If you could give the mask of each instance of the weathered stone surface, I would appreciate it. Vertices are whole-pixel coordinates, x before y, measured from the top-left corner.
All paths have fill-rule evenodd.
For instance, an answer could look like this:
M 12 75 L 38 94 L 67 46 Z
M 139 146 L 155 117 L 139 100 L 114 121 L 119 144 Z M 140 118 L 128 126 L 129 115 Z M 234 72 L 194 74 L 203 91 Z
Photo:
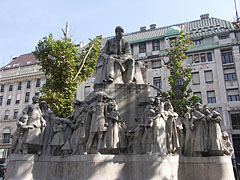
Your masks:
M 227 156 L 203 157 L 190 157 L 168 156 L 144 155 L 73 155 L 65 158 L 58 156 L 53 158 L 52 156 L 50 161 L 48 156 L 25 155 L 27 156 L 13 154 L 11 155 L 6 178 L 8 180 L 30 179 L 39 180 L 76 180 L 74 179 L 83 180 L 161 180 L 204 180 L 234 180 L 234 176 L 231 161 L 231 157 Z
M 150 86 L 146 84 L 107 84 L 101 83 L 99 84 L 95 84 L 94 87 L 94 91 L 97 92 L 101 91 L 112 96 L 116 101 L 118 109 L 118 110 L 123 121 L 126 123 L 127 127 L 133 127 L 137 126 L 137 122 L 133 119 L 142 115 L 143 109 L 144 107 L 139 106 L 139 103 L 143 102 L 147 102 L 148 97 L 150 92 Z

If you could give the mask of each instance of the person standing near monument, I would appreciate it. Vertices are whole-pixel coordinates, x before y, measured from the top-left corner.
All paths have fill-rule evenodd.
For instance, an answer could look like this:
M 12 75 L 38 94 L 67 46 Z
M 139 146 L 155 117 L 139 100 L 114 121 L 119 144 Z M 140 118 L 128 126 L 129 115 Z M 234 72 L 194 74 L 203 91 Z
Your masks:
M 121 26 L 117 26 L 115 29 L 115 34 L 116 34 L 114 38 L 107 40 L 96 66 L 97 69 L 100 68 L 97 72 L 96 81 L 94 82 L 101 82 L 102 77 L 104 82 L 105 81 L 111 83 L 114 81 L 121 82 L 121 81 L 125 81 L 125 83 L 133 83 L 134 73 L 134 65 L 135 61 L 131 58 L 130 47 L 129 43 L 124 39 L 122 38 L 124 31 L 124 30 Z

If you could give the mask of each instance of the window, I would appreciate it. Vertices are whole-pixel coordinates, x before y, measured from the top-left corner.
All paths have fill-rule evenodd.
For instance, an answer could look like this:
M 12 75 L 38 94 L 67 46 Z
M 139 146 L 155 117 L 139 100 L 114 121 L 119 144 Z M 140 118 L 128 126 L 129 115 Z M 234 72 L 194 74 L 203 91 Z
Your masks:
M 16 109 L 14 110 L 13 119 L 17 119 L 18 115 L 18 110 Z
M 202 99 L 202 97 L 201 92 L 194 92 L 193 94 L 197 96 Z
M 212 60 L 212 55 L 210 51 L 209 53 L 207 53 L 208 62 L 211 62 Z
M 236 73 L 227 73 L 229 74 L 224 74 L 224 77 L 225 81 L 230 81 L 238 79 L 236 77 Z
M 233 59 L 232 52 L 230 51 L 224 51 L 221 53 L 222 59 L 222 63 L 224 64 L 233 63 Z
M 31 81 L 29 79 L 27 82 L 27 88 L 31 88 Z
M 193 57 L 194 56 L 190 55 L 188 57 L 188 64 L 192 64 L 193 62 Z
M 227 97 L 228 101 L 240 101 L 239 94 L 239 93 L 238 89 L 231 89 L 227 90 Z
M 194 72 L 196 73 L 192 73 L 192 84 L 195 85 L 200 84 L 199 72 Z
M 46 85 L 48 85 L 49 79 L 46 79 Z
M 18 90 L 21 90 L 22 86 L 22 82 L 18 82 Z
M 199 63 L 200 62 L 199 59 L 199 55 L 197 54 L 195 55 L 194 56 L 194 63 Z
M 36 87 L 40 87 L 40 79 L 37 79 L 36 82 Z
M 9 94 L 7 101 L 7 105 L 10 105 L 11 104 L 11 100 L 12 96 L 10 95 Z
M 140 43 L 139 46 L 139 53 L 145 53 L 146 51 L 146 43 L 144 42 L 142 43 Z
M 212 53 L 210 52 L 206 52 L 208 53 L 203 53 L 199 54 L 189 55 L 188 58 L 189 64 L 196 63 L 201 63 L 199 62 L 203 63 L 208 62 L 206 61 L 211 62 L 212 60 Z
M 7 148 L 3 149 L 2 147 L 0 150 L 0 158 L 4 159 L 9 158 L 9 149 Z
M 3 143 L 10 143 L 11 132 L 10 129 L 7 128 L 3 130 Z
M 11 85 L 13 84 L 9 85 L 9 91 L 13 91 L 13 85 Z
M 240 129 L 240 113 L 235 113 L 237 114 L 233 114 L 229 115 L 231 116 L 232 128 L 233 129 Z
M 40 92 L 39 94 L 39 92 L 35 92 L 35 96 L 39 97 Z
M 193 43 L 194 47 L 195 45 L 199 45 L 203 44 L 203 39 L 198 39 L 200 40 L 194 40 Z
M 16 100 L 15 104 L 19 104 L 20 102 L 21 94 L 17 94 Z
M 5 111 L 4 120 L 8 120 L 9 116 L 9 110 L 7 110 Z
M 3 97 L 4 96 L 0 96 L 0 107 L 2 105 Z
M 236 80 L 237 79 L 236 74 L 235 68 L 226 68 L 228 69 L 224 69 L 224 77 L 225 81 L 229 81 Z
M 208 103 L 216 103 L 215 91 L 207 91 L 207 99 Z
M 152 43 L 152 49 L 153 51 L 157 51 L 160 50 L 160 45 L 159 40 L 153 40 Z
M 200 57 L 201 55 L 201 62 L 206 62 L 206 59 L 205 54 L 201 54 Z
M 25 103 L 29 102 L 30 92 L 26 92 L 25 101 Z
M 153 85 L 156 87 L 160 88 L 161 90 L 162 86 L 161 77 L 154 77 L 153 80 Z
M 174 47 L 176 44 L 176 39 L 177 41 L 176 37 L 172 37 L 174 38 L 169 38 L 170 47 Z
M 224 34 L 226 35 L 222 35 L 218 36 L 219 40 L 222 40 L 230 38 L 229 34 Z
M 240 162 L 240 134 L 232 134 L 233 145 L 234 151 L 235 156 L 238 168 L 239 168 L 239 165 L 238 165 Z
M 1 92 L 4 92 L 4 85 L 1 85 Z
M 161 61 L 160 60 L 158 61 L 152 61 L 152 69 L 162 68 L 161 67 Z
M 133 45 L 132 44 L 130 45 L 131 51 L 131 55 L 135 54 L 134 53 L 133 49 Z
M 85 97 L 89 95 L 90 93 L 90 86 L 85 86 L 84 89 L 84 95 Z
M 175 76 L 174 80 L 175 82 L 175 86 L 181 86 L 182 85 L 182 81 L 181 77 L 177 77 L 177 79 Z
M 213 81 L 213 74 L 211 70 L 210 71 L 206 71 L 204 72 L 205 74 L 205 82 L 208 83 L 214 82 Z

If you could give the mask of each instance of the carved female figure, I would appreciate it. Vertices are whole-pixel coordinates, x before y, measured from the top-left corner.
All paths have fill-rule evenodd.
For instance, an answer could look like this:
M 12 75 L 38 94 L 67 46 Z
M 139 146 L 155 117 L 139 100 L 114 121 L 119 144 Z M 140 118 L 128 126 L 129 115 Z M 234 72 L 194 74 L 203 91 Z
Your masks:
M 72 138 L 71 136 L 70 142 L 72 150 L 72 154 L 82 154 L 85 152 L 86 134 L 86 127 L 87 109 L 86 104 L 80 103 L 80 104 L 75 106 L 75 110 L 73 114 L 73 120 L 74 124 L 72 125 L 73 131 Z
M 167 119 L 166 123 L 166 127 L 167 145 L 167 149 L 169 154 L 171 154 L 175 152 L 178 147 L 180 147 L 179 141 L 177 133 L 177 129 L 176 120 L 178 118 L 178 114 L 177 113 L 173 111 L 173 108 L 170 102 L 166 102 L 164 106 L 165 111 L 165 115 Z
M 207 145 L 208 153 L 211 155 L 219 155 L 223 154 L 223 150 L 224 150 L 222 142 L 222 134 L 220 124 L 219 124 L 222 119 L 220 113 L 216 112 L 217 111 L 211 110 L 208 106 L 204 106 L 204 112 L 206 116 L 206 118 L 208 122 L 208 138 Z
M 154 154 L 165 155 L 167 155 L 167 151 L 166 136 L 166 117 L 164 111 L 164 103 L 162 102 L 160 102 L 160 100 L 156 98 L 155 100 L 156 108 L 155 120 L 153 122 L 153 127 L 154 145 L 154 151 L 153 149 Z
M 60 118 L 56 118 L 55 121 L 54 125 L 53 126 L 53 132 L 51 141 L 50 145 L 51 149 L 51 154 L 56 156 L 61 154 L 61 149 L 64 144 L 64 131 L 66 127 L 66 126 Z
M 194 153 L 195 151 L 197 155 L 203 155 L 207 150 L 207 124 L 205 115 L 203 113 L 202 107 L 200 103 L 198 103 L 195 105 L 195 109 L 193 109 L 192 114 L 193 121 L 194 126 L 195 130 L 194 148 L 193 146 Z

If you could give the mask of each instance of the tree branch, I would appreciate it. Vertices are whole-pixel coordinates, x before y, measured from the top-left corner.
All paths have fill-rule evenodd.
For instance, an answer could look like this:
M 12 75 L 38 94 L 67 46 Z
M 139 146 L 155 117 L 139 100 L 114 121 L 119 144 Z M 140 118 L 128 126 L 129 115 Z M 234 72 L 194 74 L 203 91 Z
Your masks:
M 94 42 L 89 49 L 82 62 L 81 63 L 81 64 L 77 73 L 74 79 L 75 80 L 80 73 L 83 67 L 87 57 L 88 57 L 88 56 L 94 45 Z

